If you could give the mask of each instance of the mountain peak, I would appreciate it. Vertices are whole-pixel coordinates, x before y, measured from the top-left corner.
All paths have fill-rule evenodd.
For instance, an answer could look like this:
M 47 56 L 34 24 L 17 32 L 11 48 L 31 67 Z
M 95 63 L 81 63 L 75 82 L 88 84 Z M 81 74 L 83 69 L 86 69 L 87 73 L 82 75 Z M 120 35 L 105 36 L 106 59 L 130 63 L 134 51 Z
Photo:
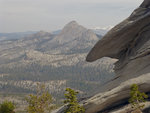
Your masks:
M 69 29 L 71 28 L 78 27 L 80 26 L 76 21 L 72 21 L 70 22 L 67 24 L 66 24 L 64 28 L 68 28 L 66 29 L 70 28 Z
M 77 32 L 81 32 L 87 30 L 87 29 L 80 25 L 75 21 L 73 21 L 69 22 L 68 24 L 66 24 L 64 28 L 63 28 L 61 33 L 69 34 L 67 33 L 71 34 L 69 33 L 73 34 L 71 35 L 75 34 L 75 36 Z
M 84 41 L 84 42 L 88 40 L 88 41 L 91 40 L 89 41 L 93 40 L 92 41 L 98 40 L 98 38 L 95 34 L 95 33 L 90 30 L 87 29 L 81 25 L 79 25 L 76 21 L 72 21 L 67 24 L 65 26 L 62 30 L 59 35 L 58 35 L 53 39 L 53 43 L 58 42 L 60 44 L 64 44 L 69 42 L 70 43 L 74 41 L 76 41 L 73 43 L 78 43 L 80 39 L 80 43 Z
M 78 25 L 78 23 L 74 20 L 70 22 L 66 25 Z

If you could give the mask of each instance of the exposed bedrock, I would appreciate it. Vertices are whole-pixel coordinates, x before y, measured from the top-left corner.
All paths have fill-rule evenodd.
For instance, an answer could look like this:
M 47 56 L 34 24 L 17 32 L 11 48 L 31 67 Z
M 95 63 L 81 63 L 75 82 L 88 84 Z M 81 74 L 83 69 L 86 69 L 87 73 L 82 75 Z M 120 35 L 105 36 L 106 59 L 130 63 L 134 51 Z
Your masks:
M 129 17 L 109 31 L 93 48 L 90 52 L 87 57 L 87 61 L 91 62 L 101 58 L 104 57 L 109 57 L 118 59 L 118 60 L 115 64 L 115 68 L 116 76 L 115 78 L 107 83 L 103 86 L 100 87 L 100 93 L 89 99 L 83 102 L 84 105 L 86 109 L 86 113 L 95 113 L 99 112 L 100 113 L 113 108 L 113 106 L 118 106 L 124 103 L 124 105 L 127 101 L 129 97 L 130 86 L 135 83 L 139 85 L 141 91 L 148 93 L 150 93 L 150 0 L 144 0 L 144 2 L 132 13 L 130 17 Z

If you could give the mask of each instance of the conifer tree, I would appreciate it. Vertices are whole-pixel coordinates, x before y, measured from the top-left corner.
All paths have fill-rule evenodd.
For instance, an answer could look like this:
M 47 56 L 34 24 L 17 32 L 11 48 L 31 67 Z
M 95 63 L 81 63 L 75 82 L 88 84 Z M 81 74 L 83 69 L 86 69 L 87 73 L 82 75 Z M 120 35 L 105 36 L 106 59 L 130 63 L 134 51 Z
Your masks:
M 135 110 L 140 110 L 141 112 L 142 108 L 146 105 L 145 104 L 141 104 L 141 102 L 145 102 L 145 99 L 148 98 L 148 97 L 149 96 L 144 93 L 140 92 L 137 84 L 133 84 L 131 87 L 130 96 L 129 103 L 133 106 L 131 107 Z
M 31 94 L 26 98 L 27 104 L 28 102 L 27 112 L 30 113 L 50 113 L 51 111 L 54 107 L 52 104 L 52 97 L 45 87 L 45 85 L 43 84 L 38 84 L 37 87 L 37 94 Z
M 64 103 L 67 104 L 67 110 L 66 108 L 65 113 L 84 113 L 85 111 L 83 107 L 84 106 L 80 106 L 77 99 L 76 95 L 79 93 L 70 88 L 66 88 L 66 92 L 65 96 L 66 100 L 65 99 Z

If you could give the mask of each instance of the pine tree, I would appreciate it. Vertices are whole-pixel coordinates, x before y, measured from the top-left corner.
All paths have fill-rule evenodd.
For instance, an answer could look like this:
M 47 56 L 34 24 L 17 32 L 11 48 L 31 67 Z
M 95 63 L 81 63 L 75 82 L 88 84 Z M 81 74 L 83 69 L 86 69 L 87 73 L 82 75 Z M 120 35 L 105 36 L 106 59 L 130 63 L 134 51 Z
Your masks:
M 131 87 L 130 96 L 131 96 L 129 100 L 129 103 L 133 106 L 131 107 L 135 110 L 140 110 L 141 112 L 142 108 L 146 105 L 145 104 L 141 104 L 141 102 L 145 102 L 145 99 L 148 98 L 148 97 L 149 96 L 144 93 L 142 93 L 140 92 L 137 84 L 133 84 Z
M 65 96 L 66 100 L 65 99 L 64 103 L 67 104 L 67 110 L 66 108 L 65 113 L 84 113 L 85 111 L 83 107 L 84 106 L 80 106 L 77 99 L 76 95 L 79 93 L 70 88 L 66 88 L 66 92 Z
M 48 113 L 46 112 L 50 113 L 51 111 L 54 107 L 52 104 L 52 97 L 45 87 L 45 85 L 43 84 L 40 85 L 39 83 L 37 86 L 37 94 L 33 95 L 35 94 L 30 94 L 26 99 L 26 100 L 28 104 L 27 111 L 29 113 Z

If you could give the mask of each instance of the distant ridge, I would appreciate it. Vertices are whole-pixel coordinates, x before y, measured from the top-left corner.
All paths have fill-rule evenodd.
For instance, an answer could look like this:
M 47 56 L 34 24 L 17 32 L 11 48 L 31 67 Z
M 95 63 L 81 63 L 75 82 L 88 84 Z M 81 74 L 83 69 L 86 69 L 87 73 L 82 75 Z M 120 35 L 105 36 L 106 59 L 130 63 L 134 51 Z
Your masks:
M 10 40 L 0 41 L 0 92 L 2 91 L 8 93 L 21 93 L 26 93 L 30 92 L 30 93 L 35 91 L 35 84 L 38 82 L 45 83 L 51 92 L 54 96 L 59 98 L 59 100 L 62 99 L 64 88 L 69 87 L 79 90 L 83 96 L 85 93 L 94 94 L 97 88 L 106 81 L 113 78 L 113 64 L 114 60 L 109 60 L 106 58 L 94 63 L 95 64 L 89 64 L 85 61 L 85 57 L 87 53 L 99 39 L 101 36 L 97 37 L 97 36 L 93 31 L 86 28 L 74 21 L 72 21 L 66 24 L 59 34 L 54 34 L 50 32 L 40 31 L 17 40 Z

